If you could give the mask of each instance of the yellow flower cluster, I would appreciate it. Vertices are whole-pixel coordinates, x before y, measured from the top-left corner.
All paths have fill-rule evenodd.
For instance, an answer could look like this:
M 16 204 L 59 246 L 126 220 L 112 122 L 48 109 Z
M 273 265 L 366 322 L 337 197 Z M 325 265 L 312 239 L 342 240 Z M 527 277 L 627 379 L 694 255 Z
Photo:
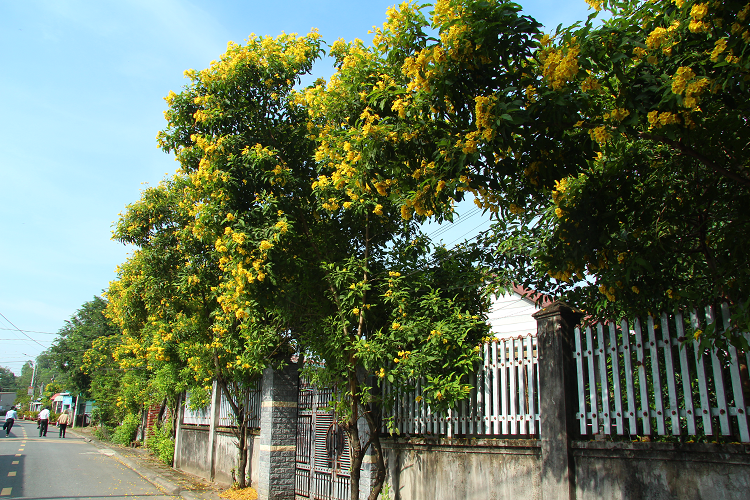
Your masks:
M 680 118 L 676 113 L 668 112 L 661 112 L 654 110 L 647 114 L 647 118 L 649 123 L 649 128 L 660 128 L 667 125 L 680 123 Z
M 709 29 L 709 24 L 703 21 L 708 12 L 708 3 L 697 3 L 692 6 L 690 14 L 691 16 L 691 20 L 689 24 L 689 30 L 694 33 L 698 33 Z
M 581 84 L 581 91 L 586 93 L 600 90 L 601 86 L 598 80 L 592 76 L 588 76 Z
M 609 113 L 605 113 L 603 116 L 604 120 L 611 120 L 616 122 L 620 122 L 626 118 L 630 115 L 630 111 L 626 109 L 622 108 L 616 108 Z
M 544 67 L 543 72 L 544 77 L 552 88 L 556 90 L 565 86 L 579 71 L 578 58 L 580 49 L 575 45 L 556 49 L 552 48 L 544 50 L 540 57 Z
M 614 302 L 615 300 L 615 291 L 616 291 L 614 287 L 610 287 L 608 288 L 604 285 L 603 284 L 599 286 L 599 290 L 610 302 Z
M 710 58 L 712 62 L 717 62 L 721 54 L 725 50 L 727 46 L 727 42 L 726 38 L 720 38 L 715 42 L 715 46 L 711 54 Z
M 589 8 L 593 8 L 597 11 L 601 11 L 603 1 L 601 0 L 586 0 L 586 2 L 589 6 Z
M 475 124 L 477 129 L 476 132 L 486 141 L 490 141 L 494 135 L 493 120 L 494 116 L 492 111 L 497 100 L 497 96 L 477 96 L 475 99 Z
M 589 130 L 589 134 L 591 139 L 602 145 L 606 144 L 611 138 L 611 134 L 604 126 L 600 126 Z

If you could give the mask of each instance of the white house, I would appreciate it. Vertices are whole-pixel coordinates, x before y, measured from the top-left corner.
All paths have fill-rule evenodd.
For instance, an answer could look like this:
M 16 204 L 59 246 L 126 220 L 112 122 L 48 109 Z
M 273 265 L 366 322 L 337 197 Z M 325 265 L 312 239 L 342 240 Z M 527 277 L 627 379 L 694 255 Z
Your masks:
M 488 318 L 492 334 L 499 339 L 503 339 L 536 334 L 537 328 L 536 320 L 531 315 L 552 302 L 549 298 L 541 296 L 533 291 L 514 285 L 512 290 L 503 295 L 493 297 Z M 538 306 L 534 299 L 542 299 Z

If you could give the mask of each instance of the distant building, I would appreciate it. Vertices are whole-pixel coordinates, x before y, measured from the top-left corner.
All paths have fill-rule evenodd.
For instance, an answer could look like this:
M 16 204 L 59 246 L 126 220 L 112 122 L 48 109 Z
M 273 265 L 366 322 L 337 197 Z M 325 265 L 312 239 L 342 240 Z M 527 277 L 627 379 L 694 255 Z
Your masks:
M 16 398 L 16 392 L 0 392 L 0 413 L 4 414 L 8 410 L 14 405 Z

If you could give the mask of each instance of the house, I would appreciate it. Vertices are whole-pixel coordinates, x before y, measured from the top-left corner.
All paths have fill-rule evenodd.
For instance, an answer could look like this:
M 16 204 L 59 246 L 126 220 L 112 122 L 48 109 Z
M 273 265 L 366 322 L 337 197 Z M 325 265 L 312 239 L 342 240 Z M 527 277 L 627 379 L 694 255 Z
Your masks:
M 4 413 L 11 408 L 15 402 L 16 398 L 16 392 L 0 392 L 0 413 Z
M 492 334 L 499 339 L 515 338 L 531 334 L 535 335 L 537 330 L 537 322 L 531 315 L 553 302 L 550 298 L 517 285 L 513 285 L 512 289 L 501 295 L 493 296 L 488 318 Z

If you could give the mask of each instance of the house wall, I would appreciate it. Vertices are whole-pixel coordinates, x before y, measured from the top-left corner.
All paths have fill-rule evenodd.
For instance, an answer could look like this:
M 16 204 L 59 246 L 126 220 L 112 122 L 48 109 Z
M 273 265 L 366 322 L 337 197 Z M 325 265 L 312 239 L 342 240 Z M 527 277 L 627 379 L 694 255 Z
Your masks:
M 509 292 L 509 293 L 492 298 L 490 311 L 488 314 L 488 322 L 491 326 L 492 333 L 498 338 L 504 339 L 512 337 L 525 336 L 530 333 L 535 334 L 537 327 L 536 321 L 532 316 L 538 309 L 532 301 L 515 292 Z

